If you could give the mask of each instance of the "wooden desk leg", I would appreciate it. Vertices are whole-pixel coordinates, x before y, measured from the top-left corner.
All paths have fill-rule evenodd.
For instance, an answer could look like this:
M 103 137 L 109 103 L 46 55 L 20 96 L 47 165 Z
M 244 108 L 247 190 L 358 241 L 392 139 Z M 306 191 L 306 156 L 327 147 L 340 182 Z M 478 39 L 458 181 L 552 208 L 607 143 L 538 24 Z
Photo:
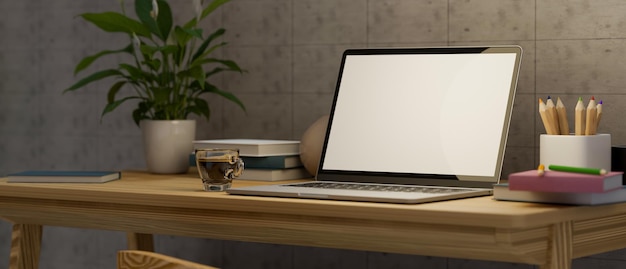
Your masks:
M 543 269 L 570 269 L 572 261 L 572 222 L 564 222 L 553 225 L 551 229 L 551 235 L 549 239 L 548 245 L 547 262 L 539 268 Z
M 127 241 L 128 249 L 131 250 L 141 250 L 154 252 L 153 235 L 151 234 L 136 233 L 128 232 L 127 235 Z
M 9 269 L 37 269 L 38 267 L 42 235 L 42 225 L 24 224 L 13 224 L 12 238 L 9 262 Z

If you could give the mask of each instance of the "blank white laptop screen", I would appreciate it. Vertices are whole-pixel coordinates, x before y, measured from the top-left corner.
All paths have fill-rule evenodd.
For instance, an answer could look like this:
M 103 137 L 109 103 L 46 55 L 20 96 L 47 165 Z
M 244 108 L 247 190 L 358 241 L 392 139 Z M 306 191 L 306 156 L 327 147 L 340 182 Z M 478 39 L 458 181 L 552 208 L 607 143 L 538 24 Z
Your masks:
M 516 53 L 443 53 L 439 54 L 380 54 L 346 55 L 335 101 L 332 122 L 328 134 L 321 170 L 383 172 L 417 174 L 453 175 L 460 179 L 478 180 L 484 178 L 491 181 L 501 168 L 503 145 L 506 141 L 512 96 L 510 89 L 519 58 Z
M 440 185 L 486 186 L 499 180 L 501 172 L 521 57 L 521 48 L 514 46 L 489 47 L 458 47 L 411 49 L 349 50 L 344 53 L 329 125 L 318 172 L 318 180 L 363 181 L 362 175 L 378 176 L 364 180 L 368 182 Z M 451 183 L 450 179 L 460 183 Z

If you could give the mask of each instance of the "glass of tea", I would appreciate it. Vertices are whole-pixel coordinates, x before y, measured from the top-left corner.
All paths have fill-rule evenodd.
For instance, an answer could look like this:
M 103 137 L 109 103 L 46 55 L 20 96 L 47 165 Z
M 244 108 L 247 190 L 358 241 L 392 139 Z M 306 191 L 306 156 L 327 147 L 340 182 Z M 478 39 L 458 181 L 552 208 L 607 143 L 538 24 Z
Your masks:
M 196 149 L 195 151 L 196 163 L 200 178 L 202 179 L 203 185 L 205 191 L 223 191 L 231 187 L 233 178 L 240 176 L 244 169 L 244 164 L 242 159 L 240 158 L 238 149 Z

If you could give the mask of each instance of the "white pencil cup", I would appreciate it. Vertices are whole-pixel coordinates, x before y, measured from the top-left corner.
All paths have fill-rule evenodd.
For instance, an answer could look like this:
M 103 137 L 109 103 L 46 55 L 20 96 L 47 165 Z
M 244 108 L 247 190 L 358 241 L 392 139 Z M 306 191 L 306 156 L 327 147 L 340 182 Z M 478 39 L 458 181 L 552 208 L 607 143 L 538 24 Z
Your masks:
M 611 138 L 610 134 L 585 135 L 554 135 L 540 134 L 540 163 L 545 165 L 547 170 L 549 165 L 558 165 L 595 168 L 605 169 L 611 172 Z

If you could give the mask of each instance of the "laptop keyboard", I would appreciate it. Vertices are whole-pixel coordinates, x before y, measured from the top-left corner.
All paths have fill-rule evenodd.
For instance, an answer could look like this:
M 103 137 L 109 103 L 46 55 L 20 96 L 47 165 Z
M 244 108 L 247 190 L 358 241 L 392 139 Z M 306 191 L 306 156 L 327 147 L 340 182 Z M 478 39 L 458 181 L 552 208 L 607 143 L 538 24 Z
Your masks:
M 309 183 L 305 183 L 287 184 L 282 186 L 315 188 L 328 189 L 356 190 L 371 191 L 405 192 L 418 193 L 450 193 L 467 192 L 467 189 L 446 188 L 436 187 L 414 186 L 385 185 L 379 184 L 360 184 L 340 183 L 318 182 L 311 182 Z

